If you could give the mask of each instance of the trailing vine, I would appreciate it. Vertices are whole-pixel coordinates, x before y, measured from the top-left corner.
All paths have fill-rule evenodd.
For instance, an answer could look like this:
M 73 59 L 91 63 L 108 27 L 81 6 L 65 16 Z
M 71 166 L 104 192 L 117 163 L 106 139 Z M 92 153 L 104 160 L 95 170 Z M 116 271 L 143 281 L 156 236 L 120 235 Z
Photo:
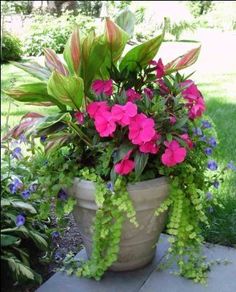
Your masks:
M 80 174 L 82 178 L 95 182 L 96 186 L 95 200 L 98 207 L 93 225 L 93 234 L 92 253 L 90 259 L 82 264 L 76 271 L 77 276 L 81 276 L 94 279 L 99 280 L 106 270 L 117 260 L 119 251 L 119 245 L 121 237 L 122 227 L 126 215 L 132 223 L 136 226 L 138 225 L 135 216 L 136 213 L 126 188 L 126 184 L 123 178 L 120 177 L 116 180 L 114 188 L 110 182 L 108 186 L 97 174 L 86 168 L 80 171 Z

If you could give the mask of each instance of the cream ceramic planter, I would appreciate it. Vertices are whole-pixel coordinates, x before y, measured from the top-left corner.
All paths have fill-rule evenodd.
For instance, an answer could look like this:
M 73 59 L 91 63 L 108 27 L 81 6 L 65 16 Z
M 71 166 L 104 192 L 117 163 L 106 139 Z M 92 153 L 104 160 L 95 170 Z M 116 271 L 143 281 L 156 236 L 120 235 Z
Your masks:
M 136 210 L 136 217 L 140 227 L 136 227 L 126 219 L 123 225 L 118 260 L 110 268 L 110 270 L 117 271 L 126 271 L 140 268 L 148 264 L 153 258 L 155 254 L 156 244 L 164 227 L 166 216 L 166 212 L 158 216 L 158 217 L 154 215 L 155 210 L 158 208 L 168 195 L 168 182 L 166 178 L 163 177 L 155 179 L 128 185 L 128 191 Z M 92 242 L 91 226 L 97 209 L 97 206 L 94 199 L 95 193 L 95 186 L 93 182 L 82 180 L 76 178 L 70 193 L 73 196 L 77 199 L 77 204 L 74 211 L 74 217 L 78 224 L 79 228 L 88 256 L 91 254 Z

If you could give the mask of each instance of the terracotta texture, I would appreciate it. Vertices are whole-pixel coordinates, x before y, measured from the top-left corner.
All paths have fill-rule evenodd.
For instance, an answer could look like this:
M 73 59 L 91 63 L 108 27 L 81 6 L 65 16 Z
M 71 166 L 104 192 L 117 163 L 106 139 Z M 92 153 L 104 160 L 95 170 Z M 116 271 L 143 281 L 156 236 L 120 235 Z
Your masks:
M 125 271 L 140 268 L 146 265 L 151 261 L 155 254 L 156 244 L 164 227 L 166 216 L 166 212 L 157 217 L 153 215 L 155 211 L 158 208 L 168 195 L 168 182 L 166 178 L 163 177 L 155 179 L 128 185 L 128 191 L 135 207 L 137 220 L 140 227 L 136 227 L 127 220 L 123 224 L 118 261 L 111 266 L 110 270 L 117 271 Z M 95 215 L 97 208 L 94 198 L 95 192 L 95 187 L 94 183 L 76 178 L 73 187 L 69 193 L 77 199 L 77 204 L 74 211 L 74 216 L 79 226 L 79 228 L 88 256 L 91 254 L 92 238 L 91 229 L 92 221 Z

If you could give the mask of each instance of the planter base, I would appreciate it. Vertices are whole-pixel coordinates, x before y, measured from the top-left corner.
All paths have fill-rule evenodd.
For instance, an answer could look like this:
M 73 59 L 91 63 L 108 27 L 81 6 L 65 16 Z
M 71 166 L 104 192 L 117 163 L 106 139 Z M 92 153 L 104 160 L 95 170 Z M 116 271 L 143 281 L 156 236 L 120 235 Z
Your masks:
M 109 269 L 113 271 L 128 271 L 137 269 L 143 267 L 152 261 L 155 254 L 156 242 L 158 241 L 160 234 L 164 227 L 167 213 L 165 212 L 157 217 L 154 214 L 155 211 L 167 197 L 168 193 L 168 183 L 166 178 L 162 177 L 157 179 L 142 182 L 131 185 L 128 185 L 128 191 L 136 211 L 136 216 L 139 226 L 135 227 L 127 218 L 123 224 L 120 245 L 120 250 L 118 256 L 118 260 Z M 89 258 L 91 254 L 92 242 L 91 226 L 96 213 L 97 207 L 94 198 L 95 190 L 95 186 L 92 182 L 75 179 L 74 185 L 71 193 L 77 200 L 77 204 L 74 213 L 75 220 L 78 222 L 80 232 Z

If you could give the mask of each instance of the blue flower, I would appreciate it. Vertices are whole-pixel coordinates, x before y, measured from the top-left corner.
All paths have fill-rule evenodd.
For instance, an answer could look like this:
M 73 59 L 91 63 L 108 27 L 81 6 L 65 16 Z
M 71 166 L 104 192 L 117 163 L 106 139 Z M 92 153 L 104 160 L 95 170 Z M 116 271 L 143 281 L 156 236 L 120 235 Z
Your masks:
M 24 190 L 21 194 L 21 195 L 24 199 L 28 199 L 29 198 L 31 193 L 30 194 L 30 190 Z
M 227 165 L 227 168 L 232 170 L 236 171 L 236 167 L 233 162 L 234 161 L 230 161 Z
M 202 128 L 206 129 L 207 128 L 211 128 L 212 127 L 211 123 L 207 120 L 203 120 L 202 123 Z
M 210 137 L 212 138 L 209 138 L 208 143 L 210 146 L 214 148 L 215 146 L 216 148 L 217 143 L 214 137 Z
M 56 262 L 58 262 L 62 261 L 63 257 L 61 252 L 57 251 L 56 251 L 54 255 L 54 258 Z
M 12 154 L 13 157 L 17 159 L 20 159 L 22 157 L 21 148 L 19 147 L 15 147 L 17 148 L 13 149 Z
M 205 142 L 207 141 L 207 137 L 204 135 L 200 137 L 199 140 Z
M 207 149 L 206 147 L 204 151 L 206 155 L 211 155 L 213 151 L 212 152 L 212 148 L 208 147 Z
M 40 137 L 40 142 L 43 143 L 46 141 L 47 137 L 44 135 Z
M 20 214 L 21 215 L 17 215 L 16 220 L 16 226 L 19 227 L 25 224 L 25 217 L 24 216 Z
M 212 193 L 211 192 L 207 192 L 206 195 L 207 200 L 212 200 Z
M 51 235 L 53 239 L 56 239 L 60 237 L 60 233 L 57 231 L 53 231 Z
M 108 182 L 107 185 L 108 190 L 111 190 L 109 191 L 114 192 L 114 188 L 112 182 Z
M 214 210 L 212 206 L 211 205 L 208 209 L 208 211 L 209 213 L 213 213 Z
M 219 181 L 215 181 L 214 180 L 213 185 L 216 189 L 218 189 L 220 184 Z
M 199 128 L 194 128 L 194 131 L 193 131 L 195 135 L 199 136 L 203 136 L 201 135 L 203 134 L 201 129 Z
M 19 138 L 19 142 L 22 143 L 27 143 L 27 140 L 25 135 L 23 134 L 21 134 Z
M 66 200 L 67 200 L 68 195 L 67 194 L 63 189 L 59 189 L 61 190 L 59 191 L 57 196 L 59 200 L 65 201 Z
M 214 160 L 210 160 L 209 162 L 208 160 L 208 166 L 207 164 L 208 169 L 213 170 L 211 171 L 217 170 L 218 166 L 216 162 Z
M 29 188 L 30 192 L 32 192 L 32 193 L 36 191 L 38 186 L 38 184 L 36 183 L 32 183 L 34 184 L 31 184 Z
M 14 179 L 9 185 L 9 189 L 10 193 L 15 194 L 19 188 L 20 189 L 23 185 L 23 184 L 18 178 L 14 178 Z

